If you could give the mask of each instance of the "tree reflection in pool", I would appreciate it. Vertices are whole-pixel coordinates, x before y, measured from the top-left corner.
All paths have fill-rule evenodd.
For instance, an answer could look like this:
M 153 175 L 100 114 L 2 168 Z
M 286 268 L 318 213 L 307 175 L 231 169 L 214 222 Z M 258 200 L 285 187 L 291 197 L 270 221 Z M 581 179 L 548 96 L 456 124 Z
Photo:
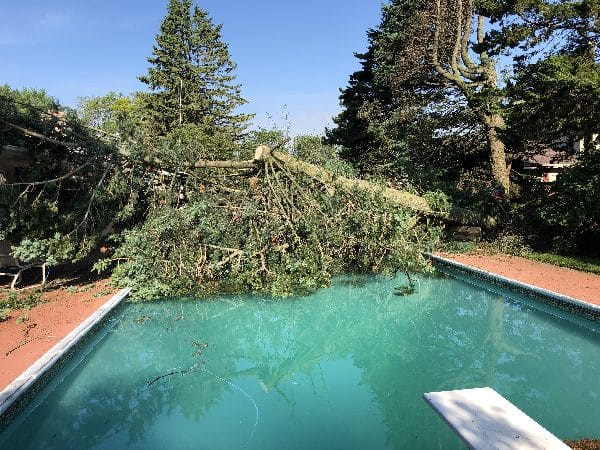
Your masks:
M 416 293 L 404 296 L 393 295 L 401 279 L 350 276 L 337 279 L 332 287 L 308 297 L 273 300 L 255 296 L 233 296 L 204 300 L 178 299 L 127 305 L 57 376 L 31 405 L 0 435 L 1 449 L 169 448 L 247 449 L 368 448 L 462 448 L 462 444 L 421 399 L 423 392 L 490 386 L 561 438 L 600 437 L 600 385 L 600 326 L 536 306 L 527 299 L 489 291 L 447 276 L 424 277 L 416 281 Z

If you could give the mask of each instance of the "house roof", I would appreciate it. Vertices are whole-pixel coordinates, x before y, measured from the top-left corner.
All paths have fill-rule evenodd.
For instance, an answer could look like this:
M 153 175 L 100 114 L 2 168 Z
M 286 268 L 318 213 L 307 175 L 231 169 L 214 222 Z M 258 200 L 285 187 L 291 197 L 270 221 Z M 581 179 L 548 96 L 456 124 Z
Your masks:
M 553 149 L 545 149 L 535 154 L 524 157 L 523 160 L 526 165 L 532 165 L 544 167 L 564 167 L 572 165 L 576 160 L 576 156 L 564 151 Z

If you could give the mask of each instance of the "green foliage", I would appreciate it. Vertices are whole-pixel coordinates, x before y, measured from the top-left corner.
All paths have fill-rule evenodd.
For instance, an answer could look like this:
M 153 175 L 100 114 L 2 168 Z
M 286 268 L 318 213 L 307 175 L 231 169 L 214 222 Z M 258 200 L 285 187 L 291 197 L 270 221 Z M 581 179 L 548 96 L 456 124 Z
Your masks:
M 578 253 L 599 256 L 600 252 L 600 192 L 600 153 L 595 151 L 582 156 L 579 162 L 562 173 L 552 187 L 552 193 L 538 210 L 540 219 L 554 236 L 554 249 L 561 253 L 569 255 Z
M 170 170 L 184 171 L 194 164 L 197 160 L 224 160 L 237 159 L 240 153 L 239 146 L 232 141 L 230 136 L 194 125 L 184 125 L 171 131 L 166 135 L 159 138 L 147 153 L 149 157 L 159 158 L 163 169 Z
M 600 65 L 584 56 L 558 55 L 523 67 L 517 72 L 515 81 L 508 91 L 513 106 L 508 118 L 510 140 L 514 148 L 527 152 L 534 151 L 539 148 L 546 148 L 556 141 L 565 138 L 577 139 L 584 137 L 591 141 L 590 137 L 597 133 L 600 120 Z
M 43 261 L 50 265 L 54 265 L 58 264 L 62 261 L 66 261 L 71 260 L 75 252 L 74 243 L 65 236 L 58 233 L 51 238 L 38 240 L 32 240 L 28 238 L 24 238 L 19 245 L 13 248 L 12 255 L 24 262 Z
M 449 253 L 469 253 L 476 249 L 476 245 L 474 242 L 462 241 L 449 240 L 441 242 L 436 248 L 436 251 L 441 251 Z
M 600 258 L 570 257 L 549 253 L 543 253 L 532 252 L 522 255 L 530 259 L 558 266 L 570 268 L 572 269 L 600 275 Z
M 413 217 L 411 213 L 376 196 L 338 191 L 333 196 L 325 186 L 306 176 L 295 176 L 267 164 L 264 176 L 243 181 L 245 187 L 234 181 L 206 185 L 205 192 L 192 195 L 185 207 L 160 206 L 154 209 L 144 224 L 123 234 L 123 242 L 112 259 L 119 262 L 114 272 L 116 283 L 135 287 L 135 298 L 151 298 L 192 293 L 203 296 L 216 292 L 262 291 L 279 297 L 300 292 L 308 292 L 327 285 L 333 275 L 345 272 L 393 272 L 399 269 L 425 270 L 428 266 L 420 253 L 438 238 L 435 230 L 413 226 Z
M 337 149 L 333 146 L 325 143 L 324 137 L 313 135 L 299 135 L 294 138 L 293 145 L 293 153 L 299 158 L 309 163 L 318 165 L 322 167 L 335 175 L 339 176 L 352 177 L 356 175 L 355 171 L 349 163 L 340 158 Z
M 9 319 L 11 310 L 10 308 L 0 307 L 0 322 L 3 322 Z
M 122 144 L 128 140 L 137 138 L 139 128 L 141 124 L 139 99 L 134 95 L 126 96 L 119 93 L 111 92 L 103 96 L 80 98 L 77 109 L 78 116 L 84 124 L 100 132 L 99 136 L 106 141 L 111 141 L 117 144 Z
M 240 87 L 231 83 L 235 78 L 232 73 L 236 66 L 230 59 L 227 45 L 221 41 L 221 26 L 213 24 L 207 12 L 193 5 L 192 0 L 169 0 L 167 13 L 161 24 L 152 55 L 148 60 L 151 65 L 147 75 L 138 78 L 150 88 L 150 93 L 139 94 L 143 106 L 144 122 L 152 135 L 159 136 L 165 135 L 183 124 L 199 126 L 203 129 L 216 129 L 232 137 L 237 137 L 244 129 L 249 116 L 233 113 L 235 108 L 245 103 L 240 94 Z
M 0 301 L 0 309 L 4 311 L 7 316 L 10 312 L 17 309 L 28 310 L 37 305 L 42 303 L 42 289 L 38 288 L 28 293 L 20 293 L 16 291 L 9 291 L 5 299 Z
M 427 200 L 432 209 L 437 211 L 446 212 L 450 211 L 452 207 L 452 203 L 450 198 L 443 192 L 439 190 L 427 192 L 422 196 Z
M 0 140 L 3 144 L 15 147 L 23 160 L 13 171 L 8 165 L 9 180 L 0 181 L 0 239 L 10 240 L 17 248 L 16 252 L 27 260 L 41 258 L 52 264 L 85 256 L 97 243 L 101 237 L 102 231 L 113 219 L 114 212 L 119 209 L 128 192 L 123 184 L 119 156 L 114 148 L 91 135 L 72 111 L 63 108 L 43 91 L 25 89 L 16 91 L 4 85 L 0 90 Z
M 598 26 L 598 18 L 600 14 L 600 6 L 596 0 L 559 1 L 549 0 L 478 0 L 477 4 L 480 11 L 488 16 L 496 25 L 486 40 L 486 48 L 492 54 L 500 54 L 517 47 L 520 51 L 516 58 L 522 62 L 540 53 L 549 54 L 587 54 L 597 59 L 599 50 L 600 36 Z M 545 45 L 551 41 L 551 46 Z

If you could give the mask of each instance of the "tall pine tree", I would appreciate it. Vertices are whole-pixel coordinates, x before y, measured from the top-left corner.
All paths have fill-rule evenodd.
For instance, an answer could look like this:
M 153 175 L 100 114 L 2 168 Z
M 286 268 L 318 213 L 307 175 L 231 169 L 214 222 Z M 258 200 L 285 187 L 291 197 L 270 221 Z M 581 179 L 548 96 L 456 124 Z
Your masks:
M 240 85 L 233 84 L 235 77 L 233 73 L 236 66 L 231 60 L 227 45 L 221 41 L 221 25 L 214 25 L 207 12 L 194 5 L 192 0 L 170 0 L 167 13 L 162 22 L 152 54 L 148 59 L 151 65 L 146 76 L 139 77 L 140 81 L 148 85 L 151 92 L 143 94 L 143 109 L 152 135 L 162 136 L 184 125 L 200 126 L 205 134 L 221 133 L 234 138 L 240 135 L 243 131 L 250 116 L 234 113 L 235 109 L 246 102 L 240 95 Z

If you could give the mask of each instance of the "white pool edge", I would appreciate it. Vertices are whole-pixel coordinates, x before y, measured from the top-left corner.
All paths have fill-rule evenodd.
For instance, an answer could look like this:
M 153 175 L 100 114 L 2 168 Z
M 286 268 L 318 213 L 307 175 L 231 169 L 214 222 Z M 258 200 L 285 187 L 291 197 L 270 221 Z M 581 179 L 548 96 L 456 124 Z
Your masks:
M 0 430 L 3 428 L 1 424 L 11 419 L 6 415 L 12 415 L 13 407 L 25 396 L 37 387 L 38 382 L 60 362 L 74 347 L 91 333 L 95 327 L 101 323 L 111 312 L 115 310 L 130 293 L 130 288 L 121 290 L 100 307 L 65 337 L 42 356 L 12 382 L 0 393 Z

